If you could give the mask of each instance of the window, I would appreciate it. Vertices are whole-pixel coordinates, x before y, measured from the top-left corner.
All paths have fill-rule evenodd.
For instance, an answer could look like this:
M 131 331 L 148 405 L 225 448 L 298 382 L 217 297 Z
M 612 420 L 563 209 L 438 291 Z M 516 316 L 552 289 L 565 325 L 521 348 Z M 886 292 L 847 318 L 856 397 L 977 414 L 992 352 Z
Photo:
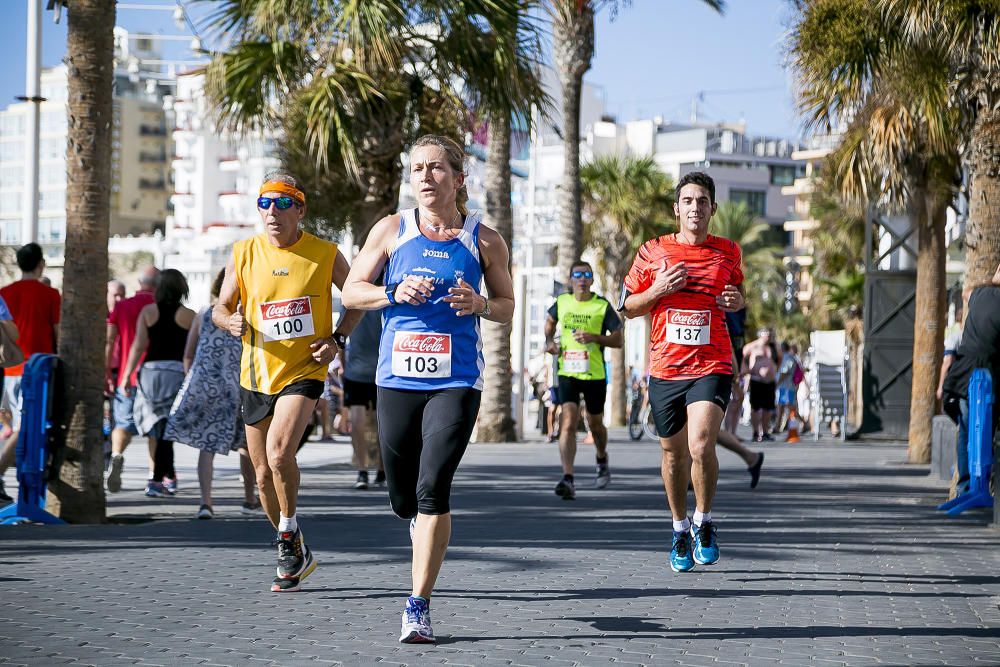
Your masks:
M 25 131 L 24 126 L 24 115 L 7 112 L 0 116 L 0 135 L 17 137 L 23 135 Z
M 22 196 L 14 196 L 0 197 L 0 215 L 13 215 L 21 212 L 21 201 L 24 197 L 23 193 L 17 193 Z
M 57 190 L 44 190 L 40 192 L 40 196 L 39 209 L 43 211 L 56 211 L 65 212 L 65 189 Z
M 40 143 L 40 160 L 60 160 L 64 158 L 67 144 L 66 137 L 44 138 Z
M 785 186 L 792 185 L 797 175 L 797 168 L 794 166 L 771 165 L 770 181 L 772 185 Z
M 24 169 L 21 165 L 7 166 L 0 167 L 0 189 L 9 188 L 18 188 L 22 186 L 24 179 Z
M 729 190 L 729 201 L 735 204 L 744 204 L 755 215 L 760 217 L 766 216 L 766 192 L 762 191 L 733 189 Z
M 62 243 L 65 239 L 65 230 L 66 224 L 65 217 L 40 217 L 38 222 L 39 226 L 38 233 L 39 241 L 43 243 Z
M 23 149 L 23 145 L 22 141 L 0 141 L 0 161 L 9 162 L 16 162 L 22 160 Z
M 0 243 L 8 245 L 15 245 L 20 243 L 20 231 L 21 220 L 5 220 L 0 222 Z
M 41 114 L 41 133 L 50 133 L 65 132 L 67 128 L 67 115 L 65 109 L 61 109 L 57 111 L 47 111 Z

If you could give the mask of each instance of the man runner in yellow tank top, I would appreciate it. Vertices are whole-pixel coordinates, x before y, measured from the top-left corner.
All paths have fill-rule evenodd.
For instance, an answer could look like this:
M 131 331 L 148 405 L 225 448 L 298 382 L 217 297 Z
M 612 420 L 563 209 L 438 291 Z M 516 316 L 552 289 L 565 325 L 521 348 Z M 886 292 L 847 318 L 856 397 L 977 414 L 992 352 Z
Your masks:
M 270 174 L 261 187 L 257 204 L 265 229 L 264 233 L 236 243 L 226 273 L 219 300 L 212 313 L 215 325 L 242 339 L 240 379 L 243 418 L 246 425 L 248 448 L 255 469 L 262 505 L 271 523 L 277 528 L 278 564 L 272 592 L 297 591 L 301 581 L 316 569 L 316 562 L 298 527 L 296 513 L 300 474 L 296 459 L 296 449 L 322 390 L 328 366 L 363 312 L 347 311 L 333 332 L 331 284 L 342 287 L 350 266 L 335 244 L 298 229 L 305 214 L 305 196 L 292 176 L 281 173 Z

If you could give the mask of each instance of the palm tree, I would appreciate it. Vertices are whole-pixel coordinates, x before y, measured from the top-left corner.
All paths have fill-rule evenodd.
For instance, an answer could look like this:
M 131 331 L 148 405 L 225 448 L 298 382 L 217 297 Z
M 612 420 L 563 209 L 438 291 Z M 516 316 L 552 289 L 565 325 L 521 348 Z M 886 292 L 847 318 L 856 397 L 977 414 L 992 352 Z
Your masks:
M 661 172 L 652 158 L 608 156 L 601 157 L 582 167 L 580 174 L 586 224 L 583 229 L 584 244 L 596 255 L 596 268 L 606 291 L 620 289 L 637 247 L 650 238 L 663 234 L 671 222 L 673 191 L 669 177 Z M 611 387 L 611 420 L 613 425 L 625 425 L 627 383 L 624 348 L 608 350 L 612 368 Z
M 721 202 L 712 220 L 711 233 L 731 240 L 740 245 L 743 260 L 744 284 L 747 291 L 747 312 L 748 320 L 759 325 L 773 326 L 787 314 L 784 309 L 785 269 L 780 259 L 782 248 L 768 242 L 767 235 L 771 227 L 766 221 L 755 216 L 745 203 Z
M 579 258 L 583 245 L 579 148 L 581 101 L 584 74 L 590 69 L 594 48 L 595 33 L 594 20 L 596 13 L 607 7 L 613 16 L 622 8 L 631 4 L 631 0 L 543 0 L 552 24 L 554 57 L 562 95 L 561 137 L 564 148 L 564 175 L 558 203 L 562 239 L 558 251 L 558 275 L 568 275 L 574 262 Z M 720 13 L 725 5 L 723 0 L 701 0 Z
M 102 522 L 105 518 L 105 499 L 103 489 L 103 439 L 101 429 L 103 408 L 104 324 L 96 315 L 106 308 L 103 292 L 108 273 L 108 243 L 111 187 L 113 35 L 116 3 L 105 0 L 76 0 L 68 12 L 67 63 L 69 67 L 68 92 L 67 196 L 64 283 L 59 352 L 64 365 L 64 379 L 58 427 L 65 433 L 66 447 L 58 462 L 58 480 L 51 484 L 48 509 L 70 522 Z
M 488 360 L 476 440 L 484 442 L 504 442 L 517 440 L 512 411 L 511 391 L 515 376 L 511 361 L 511 342 L 512 322 L 498 323 L 482 319 L 484 359 Z M 510 249 L 513 239 L 513 216 L 511 208 L 511 169 L 510 164 L 511 142 L 511 126 L 509 116 L 502 113 L 492 114 L 489 128 L 486 169 L 486 200 L 485 221 L 502 236 Z M 516 382 L 520 382 L 520 375 L 516 374 Z
M 962 132 L 958 137 L 966 139 L 969 209 L 965 241 L 966 253 L 966 285 L 987 284 L 1000 262 L 1000 139 L 1000 3 L 976 0 L 880 0 L 888 23 L 900 26 L 905 46 L 915 52 L 940 54 L 948 72 L 951 107 L 962 112 Z
M 499 102 L 525 116 L 542 95 L 535 73 L 536 25 L 522 19 L 527 0 L 421 0 L 402 4 L 395 0 L 321 0 L 317 3 L 289 3 L 282 0 L 221 0 L 209 21 L 216 35 L 230 40 L 228 51 L 215 53 L 206 71 L 206 89 L 216 108 L 220 128 L 237 133 L 264 127 L 284 130 L 293 147 L 286 152 L 293 158 L 311 157 L 316 168 L 306 176 L 322 187 L 322 176 L 344 174 L 357 186 L 347 208 L 356 210 L 351 224 L 355 239 L 363 241 L 374 222 L 396 209 L 401 171 L 400 156 L 419 134 L 434 132 L 459 137 L 469 112 Z M 511 39 L 497 39 L 497 35 L 515 36 Z M 482 57 L 488 43 L 489 57 Z
M 909 460 L 917 464 L 930 461 L 931 425 L 936 406 L 934 396 L 940 368 L 945 306 L 945 224 L 947 207 L 955 193 L 961 135 L 957 110 L 946 103 L 950 76 L 943 43 L 909 43 L 902 39 L 900 24 L 863 0 L 820 0 L 807 6 L 792 38 L 794 59 L 800 78 L 800 104 L 813 126 L 827 131 L 836 124 L 850 123 L 841 146 L 828 159 L 832 178 L 847 197 L 867 201 L 883 209 L 905 210 L 916 230 L 918 246 L 909 444 Z

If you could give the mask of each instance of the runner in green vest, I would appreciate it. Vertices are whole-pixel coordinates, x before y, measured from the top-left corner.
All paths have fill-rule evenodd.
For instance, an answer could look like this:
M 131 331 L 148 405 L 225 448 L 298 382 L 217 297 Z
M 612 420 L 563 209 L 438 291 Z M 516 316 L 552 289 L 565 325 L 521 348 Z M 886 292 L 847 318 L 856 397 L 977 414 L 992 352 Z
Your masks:
M 554 492 L 565 500 L 575 500 L 574 466 L 580 397 L 585 401 L 588 420 L 595 444 L 597 467 L 596 488 L 605 488 L 610 480 L 607 452 L 607 431 L 603 423 L 603 412 L 607 385 L 603 351 L 605 347 L 620 348 L 623 343 L 622 324 L 614 309 L 607 300 L 591 291 L 593 283 L 593 269 L 587 262 L 579 261 L 572 266 L 570 281 L 572 293 L 562 294 L 549 310 L 545 326 L 546 351 L 558 357 L 558 393 L 562 408 L 559 444 L 563 475 Z M 554 341 L 558 325 L 560 333 L 559 342 Z

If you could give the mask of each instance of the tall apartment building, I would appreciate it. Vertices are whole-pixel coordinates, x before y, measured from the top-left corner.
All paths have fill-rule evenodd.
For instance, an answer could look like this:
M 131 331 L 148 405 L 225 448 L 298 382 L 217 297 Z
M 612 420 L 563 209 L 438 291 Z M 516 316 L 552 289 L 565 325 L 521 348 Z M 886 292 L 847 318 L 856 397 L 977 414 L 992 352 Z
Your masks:
M 797 298 L 802 307 L 807 308 L 813 296 L 814 278 L 812 274 L 814 259 L 814 248 L 811 234 L 820 227 L 820 222 L 811 216 L 812 195 L 816 190 L 823 160 L 832 152 L 836 145 L 837 137 L 815 137 L 808 146 L 794 152 L 792 157 L 804 163 L 804 173 L 791 184 L 782 187 L 783 194 L 794 198 L 792 214 L 783 226 L 789 237 L 785 259 L 787 265 L 798 270 L 798 287 Z
M 191 295 L 189 302 L 192 307 L 207 305 L 209 298 L 209 288 L 219 270 L 225 266 L 234 242 L 262 230 L 256 207 L 257 190 L 266 173 L 280 166 L 273 136 L 255 135 L 236 138 L 220 132 L 215 125 L 215 115 L 205 95 L 203 74 L 198 70 L 177 75 L 176 95 L 165 98 L 164 105 L 174 122 L 171 132 L 173 151 L 170 161 L 173 188 L 170 197 L 173 213 L 166 218 L 165 267 L 181 270 L 188 279 Z
M 145 38 L 137 39 L 118 26 L 115 30 L 115 60 L 112 129 L 112 184 L 110 234 L 129 235 L 148 234 L 158 229 L 163 232 L 169 207 L 169 176 L 167 159 L 171 151 L 162 99 L 169 89 L 170 77 L 162 68 L 152 41 Z M 67 119 L 66 105 L 68 86 L 66 65 L 43 70 L 41 77 L 41 94 L 45 99 L 40 108 L 39 203 L 38 241 L 46 249 L 50 266 L 61 267 L 66 224 L 65 216 Z M 26 124 L 30 103 L 15 103 L 0 112 L 0 245 L 21 245 L 21 222 L 25 196 L 24 157 L 27 145 Z

